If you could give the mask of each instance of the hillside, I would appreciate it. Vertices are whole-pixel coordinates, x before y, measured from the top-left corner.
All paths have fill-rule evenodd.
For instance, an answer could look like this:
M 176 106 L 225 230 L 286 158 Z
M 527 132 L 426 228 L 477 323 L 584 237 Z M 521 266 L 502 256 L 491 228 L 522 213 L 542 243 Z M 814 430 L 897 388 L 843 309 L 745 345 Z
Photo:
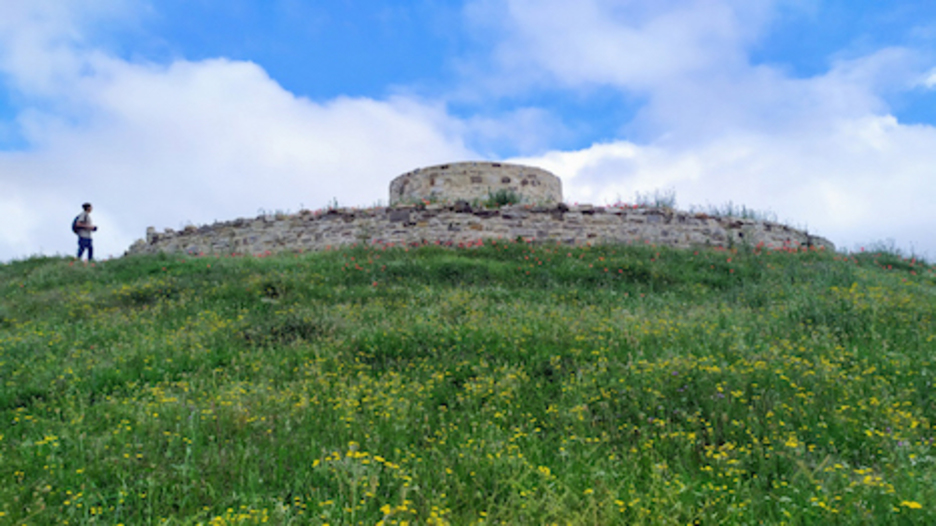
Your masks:
M 489 242 L 472 246 L 376 247 L 258 257 L 134 256 L 88 265 L 57 258 L 33 258 L 0 267 L 0 524 L 193 524 L 550 524 L 935 524 L 936 469 L 933 440 L 936 422 L 936 268 L 889 253 L 836 254 L 822 250 L 678 250 L 650 246 L 565 247 Z

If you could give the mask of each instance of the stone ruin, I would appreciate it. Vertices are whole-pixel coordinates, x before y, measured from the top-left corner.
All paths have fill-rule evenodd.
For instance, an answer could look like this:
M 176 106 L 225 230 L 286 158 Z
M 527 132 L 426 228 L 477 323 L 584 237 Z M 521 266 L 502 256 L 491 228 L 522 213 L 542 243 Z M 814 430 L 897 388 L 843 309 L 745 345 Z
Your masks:
M 718 217 L 664 208 L 637 206 L 564 205 L 559 177 L 539 168 L 497 162 L 461 162 L 418 169 L 396 177 L 390 184 L 390 206 L 364 209 L 334 207 L 318 211 L 303 210 L 296 214 L 263 215 L 200 226 L 190 225 L 180 231 L 147 229 L 146 236 L 130 246 L 126 254 L 180 253 L 195 254 L 256 254 L 286 251 L 323 250 L 340 246 L 381 244 L 394 246 L 427 244 L 466 245 L 482 240 L 501 239 L 574 246 L 587 244 L 646 243 L 675 247 L 730 247 L 744 245 L 771 248 L 822 248 L 834 251 L 834 244 L 823 238 L 776 222 L 730 217 Z M 499 192 L 515 193 L 520 203 L 494 207 L 490 196 Z

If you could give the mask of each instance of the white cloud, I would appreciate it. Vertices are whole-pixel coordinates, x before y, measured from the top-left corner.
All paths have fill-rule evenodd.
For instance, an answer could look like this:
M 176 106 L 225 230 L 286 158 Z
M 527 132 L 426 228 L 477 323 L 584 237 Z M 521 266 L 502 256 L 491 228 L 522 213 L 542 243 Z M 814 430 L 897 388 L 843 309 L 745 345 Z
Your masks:
M 744 66 L 743 45 L 755 40 L 767 20 L 773 0 L 704 0 L 640 2 L 623 2 L 612 0 L 583 0 L 575 2 L 560 0 L 478 0 L 469 4 L 468 13 L 475 25 L 487 29 L 500 39 L 495 48 L 495 65 L 498 77 L 528 76 L 539 81 L 574 86 L 595 84 L 620 86 L 638 90 L 649 90 L 676 79 L 684 79 L 695 74 L 728 70 Z
M 25 2 L 18 0 L 0 0 L 0 63 L 0 70 L 8 75 L 6 80 L 15 88 L 27 96 L 53 96 L 59 99 L 68 92 L 64 89 L 70 82 L 86 73 L 86 58 L 95 55 L 93 45 L 87 38 L 85 30 L 89 27 L 114 23 L 125 24 L 132 23 L 141 13 L 141 4 L 130 0 L 32 0 Z
M 558 0 L 476 0 L 468 11 L 475 24 L 494 29 L 493 58 L 487 66 L 490 77 L 487 86 L 495 91 L 527 89 L 536 84 L 588 89 L 594 86 L 612 87 L 648 100 L 628 130 L 647 140 L 688 134 L 690 139 L 731 129 L 798 126 L 802 121 L 885 113 L 887 108 L 880 96 L 882 92 L 910 87 L 918 76 L 920 57 L 911 50 L 900 48 L 883 49 L 866 57 L 838 61 L 828 73 L 811 79 L 791 78 L 781 68 L 751 65 L 747 51 L 764 35 L 781 4 L 807 10 L 809 5 L 789 0 L 704 0 L 625 2 L 593 0 L 571 3 Z
M 566 201 L 605 204 L 633 200 L 636 193 L 675 189 L 680 207 L 722 205 L 729 202 L 776 214 L 783 221 L 829 238 L 846 250 L 870 241 L 893 239 L 903 247 L 932 256 L 936 251 L 928 225 L 936 224 L 936 210 L 931 205 L 936 199 L 936 184 L 931 167 L 936 166 L 936 129 L 925 126 L 903 126 L 891 117 L 868 117 L 841 121 L 832 129 L 800 130 L 800 134 L 777 135 L 741 132 L 682 147 L 663 145 L 642 146 L 623 141 L 603 144 L 575 152 L 552 152 L 540 157 L 516 160 L 544 167 L 563 177 Z

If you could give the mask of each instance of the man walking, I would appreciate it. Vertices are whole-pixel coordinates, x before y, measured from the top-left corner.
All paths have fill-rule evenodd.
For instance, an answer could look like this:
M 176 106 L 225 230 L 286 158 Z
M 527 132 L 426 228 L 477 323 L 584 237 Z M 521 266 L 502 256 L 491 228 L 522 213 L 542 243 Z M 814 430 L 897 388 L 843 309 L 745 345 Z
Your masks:
M 82 204 L 83 212 L 78 215 L 75 222 L 75 229 L 78 236 L 78 251 L 77 258 L 80 260 L 86 248 L 88 256 L 88 261 L 93 261 L 92 232 L 97 230 L 97 227 L 92 224 L 90 213 L 92 210 L 92 205 L 89 203 Z

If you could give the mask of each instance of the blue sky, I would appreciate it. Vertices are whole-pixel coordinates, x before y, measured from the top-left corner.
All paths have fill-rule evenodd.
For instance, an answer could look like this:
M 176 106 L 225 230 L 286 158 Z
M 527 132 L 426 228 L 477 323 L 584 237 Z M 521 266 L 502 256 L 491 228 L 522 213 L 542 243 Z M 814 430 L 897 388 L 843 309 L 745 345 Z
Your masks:
M 71 253 L 74 241 L 65 227 L 82 201 L 94 201 L 98 253 L 119 255 L 150 226 L 162 229 L 255 215 L 260 211 L 320 207 L 333 200 L 362 207 L 385 201 L 390 178 L 418 166 L 467 159 L 513 160 L 541 166 L 562 177 L 567 201 L 603 204 L 658 190 L 675 190 L 680 208 L 737 203 L 774 213 L 779 219 L 820 234 L 846 249 L 890 241 L 905 251 L 936 257 L 936 91 L 936 3 L 927 1 L 813 0 L 388 0 L 384 1 L 312 0 L 0 0 L 0 202 L 12 227 L 0 231 L 0 261 L 37 254 Z

